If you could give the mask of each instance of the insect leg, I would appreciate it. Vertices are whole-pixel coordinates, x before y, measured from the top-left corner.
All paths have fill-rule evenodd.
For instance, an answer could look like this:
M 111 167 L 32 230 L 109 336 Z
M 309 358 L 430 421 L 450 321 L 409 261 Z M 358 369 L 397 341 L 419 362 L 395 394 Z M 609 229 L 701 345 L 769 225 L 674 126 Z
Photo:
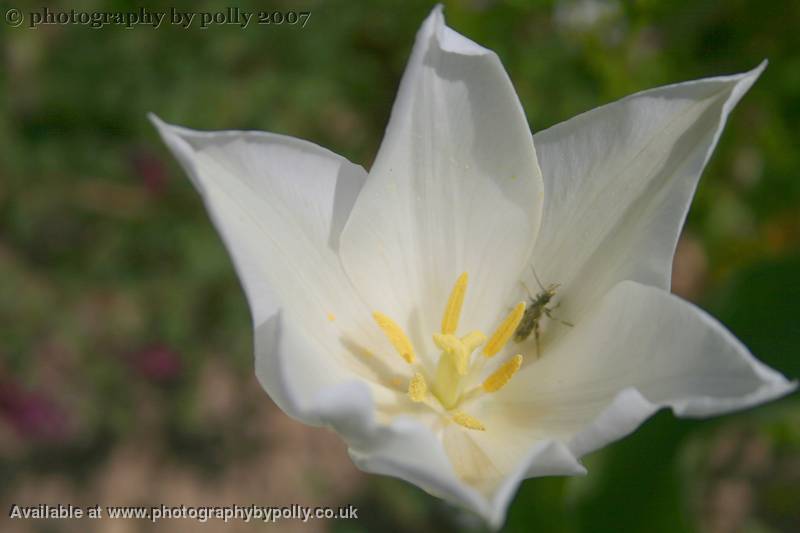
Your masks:
M 559 322 L 569 327 L 573 327 L 575 325 L 571 323 L 554 316 L 551 314 L 553 309 L 545 307 L 543 310 L 547 317 L 551 319 Z M 555 306 L 558 307 L 558 305 Z

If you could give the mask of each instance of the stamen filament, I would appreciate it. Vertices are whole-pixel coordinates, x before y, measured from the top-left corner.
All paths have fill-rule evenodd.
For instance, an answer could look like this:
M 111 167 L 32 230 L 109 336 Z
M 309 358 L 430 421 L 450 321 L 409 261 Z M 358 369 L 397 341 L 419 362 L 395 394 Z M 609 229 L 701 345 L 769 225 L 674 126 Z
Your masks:
M 453 334 L 457 329 L 464 300 L 465 292 L 467 287 L 468 275 L 465 271 L 458 278 L 452 290 L 447 303 L 443 317 L 441 327 L 442 334 Z
M 487 357 L 492 357 L 500 351 L 510 339 L 514 333 L 523 317 L 525 310 L 525 303 L 520 301 L 498 327 L 492 335 L 484 347 L 483 354 Z
M 484 380 L 482 387 L 484 391 L 490 393 L 498 391 L 507 384 L 516 372 L 520 369 L 523 358 L 521 354 L 517 354 L 497 369 L 497 370 Z
M 416 358 L 414 350 L 410 340 L 400 326 L 387 316 L 377 311 L 373 312 L 373 318 L 384 333 L 392 345 L 408 364 L 413 364 Z

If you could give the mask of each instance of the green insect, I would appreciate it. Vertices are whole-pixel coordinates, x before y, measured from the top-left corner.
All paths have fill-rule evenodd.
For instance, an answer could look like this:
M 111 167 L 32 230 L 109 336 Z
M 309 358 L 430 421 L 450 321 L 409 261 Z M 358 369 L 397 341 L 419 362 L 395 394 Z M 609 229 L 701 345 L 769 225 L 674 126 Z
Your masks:
M 554 307 L 548 307 L 548 305 L 555 296 L 558 288 L 561 284 L 550 284 L 546 287 L 543 286 L 532 266 L 531 267 L 535 278 L 541 290 L 535 297 L 531 295 L 530 290 L 524 285 L 529 294 L 530 302 L 526 308 L 522 318 L 514 333 L 513 339 L 516 343 L 520 343 L 528 338 L 532 332 L 534 333 L 538 355 L 540 352 L 539 346 L 540 332 L 540 321 L 543 315 L 552 319 L 572 328 L 573 324 L 555 317 L 551 313 L 559 304 Z

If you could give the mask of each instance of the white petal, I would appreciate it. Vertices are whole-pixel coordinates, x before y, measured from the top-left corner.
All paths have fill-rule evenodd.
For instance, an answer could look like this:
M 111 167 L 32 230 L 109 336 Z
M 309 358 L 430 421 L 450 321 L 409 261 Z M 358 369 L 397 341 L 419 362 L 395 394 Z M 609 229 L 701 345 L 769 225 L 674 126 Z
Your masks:
M 468 431 L 454 425 L 446 430 L 443 441 L 459 475 L 481 490 L 491 503 L 490 523 L 501 524 L 509 501 L 522 479 L 539 476 L 585 474 L 578 458 L 632 432 L 660 407 L 669 406 L 679 416 L 706 416 L 741 409 L 791 392 L 797 386 L 757 361 L 728 331 L 703 311 L 661 290 L 628 281 L 617 285 L 560 344 L 540 360 L 526 366 L 505 388 L 469 409 L 487 427 L 485 432 Z
M 458 475 L 481 493 L 488 503 L 489 513 L 485 517 L 490 526 L 497 528 L 504 522 L 507 509 L 520 483 L 525 479 L 532 477 L 562 475 L 581 475 L 587 472 L 564 442 L 551 439 L 547 435 L 508 424 L 514 422 L 514 417 L 502 412 L 491 413 L 491 409 L 480 410 L 479 420 L 487 422 L 486 431 L 471 431 L 455 425 L 448 426 L 443 433 L 443 443 Z
M 463 327 L 490 327 L 505 309 L 507 293 L 523 268 L 531 250 L 539 224 L 542 198 L 542 182 L 527 122 L 513 88 L 497 56 L 444 26 L 440 7 L 436 7 L 420 29 L 379 154 L 342 235 L 341 257 L 349 276 L 371 306 L 388 313 L 415 333 L 421 330 L 427 343 L 429 328 L 438 325 L 450 289 L 460 273 L 467 270 L 470 277 Z
M 497 400 L 518 413 L 520 426 L 567 442 L 578 457 L 631 432 L 659 407 L 668 406 L 679 416 L 702 417 L 737 410 L 770 400 L 792 391 L 796 385 L 756 360 L 740 342 L 718 322 L 700 309 L 662 290 L 628 281 L 618 284 L 551 351 L 519 372 L 505 389 L 496 394 Z
M 478 490 L 458 477 L 465 472 L 452 468 L 452 455 L 446 455 L 441 441 L 416 419 L 409 417 L 397 417 L 388 425 L 376 424 L 370 407 L 369 390 L 361 383 L 354 382 L 326 390 L 315 399 L 314 415 L 345 438 L 353 461 L 364 471 L 396 477 L 408 481 L 431 494 L 479 514 L 496 530 L 504 521 L 507 508 L 520 482 L 528 477 L 540 475 L 565 475 L 584 474 L 585 470 L 563 443 L 552 441 L 539 441 L 528 447 L 522 459 L 489 491 Z M 452 426 L 447 430 L 464 435 L 465 446 L 469 446 L 468 430 Z
M 439 439 L 418 419 L 407 416 L 396 416 L 386 425 L 376 418 L 376 394 L 381 395 L 384 389 L 369 386 L 364 380 L 342 380 L 333 384 L 327 372 L 337 372 L 327 361 L 310 361 L 308 355 L 314 351 L 308 344 L 314 341 L 291 323 L 278 327 L 270 322 L 281 320 L 279 316 L 257 330 L 258 346 L 282 354 L 277 357 L 258 357 L 256 373 L 265 389 L 270 390 L 275 400 L 288 414 L 309 424 L 330 427 L 342 437 L 355 464 L 363 471 L 393 476 L 408 481 L 434 495 L 489 517 L 490 506 L 484 497 L 457 477 Z
M 408 481 L 435 496 L 464 507 L 484 516 L 488 516 L 490 507 L 484 497 L 457 477 L 439 439 L 434 436 L 430 429 L 415 418 L 404 416 L 396 417 L 387 425 L 376 423 L 369 389 L 361 382 L 351 382 L 324 391 L 315 398 L 314 415 L 342 436 L 348 444 L 348 450 L 355 464 L 364 471 L 396 477 Z
M 561 283 L 560 295 L 563 299 L 559 315 L 574 322 L 585 307 L 598 299 L 619 281 L 629 279 L 669 290 L 672 259 L 679 234 L 700 175 L 718 139 L 730 111 L 755 81 L 767 64 L 744 74 L 693 81 L 645 91 L 593 110 L 535 135 L 534 140 L 544 176 L 546 202 L 541 229 L 533 256 L 535 267 L 543 283 Z
M 207 208 L 231 255 L 249 301 L 256 330 L 256 353 L 260 380 L 274 400 L 292 416 L 299 417 L 298 410 L 292 407 L 294 397 L 310 396 L 322 388 L 359 376 L 375 382 L 392 378 L 392 369 L 400 366 L 400 360 L 372 361 L 351 347 L 360 346 L 365 352 L 387 349 L 385 340 L 371 321 L 370 313 L 353 290 L 340 264 L 336 251 L 341 230 L 365 177 L 363 169 L 328 151 L 304 141 L 262 132 L 198 132 L 165 124 L 155 117 L 151 117 L 165 141 L 182 164 L 202 196 Z M 279 351 L 275 346 L 287 325 L 309 340 L 291 352 Z M 275 370 L 272 375 L 264 375 L 265 369 Z

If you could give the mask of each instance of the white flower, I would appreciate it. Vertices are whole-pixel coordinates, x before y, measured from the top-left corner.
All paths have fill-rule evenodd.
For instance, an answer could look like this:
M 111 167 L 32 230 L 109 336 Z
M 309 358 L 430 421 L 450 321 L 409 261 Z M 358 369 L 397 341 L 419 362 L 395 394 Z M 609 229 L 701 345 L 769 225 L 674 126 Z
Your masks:
M 743 74 L 682 83 L 639 93 L 531 136 L 523 110 L 497 55 L 447 28 L 437 7 L 421 27 L 380 150 L 370 173 L 323 148 L 301 140 L 263 132 L 198 132 L 153 121 L 200 193 L 233 259 L 250 304 L 255 330 L 256 373 L 265 390 L 287 414 L 308 424 L 333 428 L 347 443 L 352 459 L 363 470 L 400 477 L 437 496 L 474 510 L 498 527 L 517 485 L 528 476 L 584 474 L 578 458 L 627 434 L 662 406 L 681 416 L 700 417 L 743 408 L 786 394 L 796 385 L 757 361 L 729 332 L 703 311 L 669 294 L 671 259 L 694 189 L 730 111 L 765 67 Z M 541 292 L 531 268 L 547 287 L 558 284 L 548 308 L 559 321 L 546 318 L 542 306 L 531 306 L 525 286 L 536 296 Z M 511 339 L 521 319 L 542 329 L 538 348 L 534 333 L 520 344 Z

